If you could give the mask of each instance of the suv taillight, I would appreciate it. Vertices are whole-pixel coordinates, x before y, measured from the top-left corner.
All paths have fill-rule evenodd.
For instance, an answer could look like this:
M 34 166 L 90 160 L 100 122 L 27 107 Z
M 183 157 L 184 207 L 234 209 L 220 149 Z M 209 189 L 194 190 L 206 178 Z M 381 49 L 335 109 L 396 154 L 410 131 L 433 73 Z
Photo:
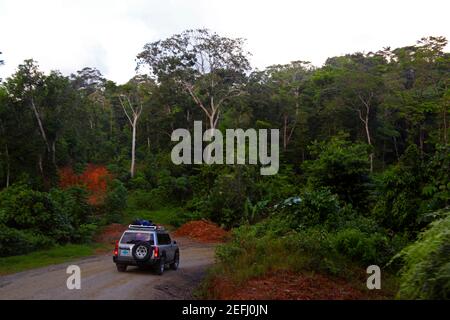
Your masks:
M 114 256 L 118 256 L 118 247 L 119 241 L 116 241 L 114 252 Z
M 159 254 L 159 248 L 158 247 L 154 247 L 154 258 L 158 258 Z

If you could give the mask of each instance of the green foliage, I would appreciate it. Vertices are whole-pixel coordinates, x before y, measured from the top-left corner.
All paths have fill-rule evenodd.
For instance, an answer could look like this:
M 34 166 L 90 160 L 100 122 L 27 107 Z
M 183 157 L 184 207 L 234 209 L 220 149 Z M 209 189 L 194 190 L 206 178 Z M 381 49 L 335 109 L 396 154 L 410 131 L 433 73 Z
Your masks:
M 304 191 L 300 196 L 298 204 L 286 205 L 281 204 L 280 214 L 285 215 L 293 228 L 300 229 L 316 225 L 322 224 L 332 217 L 336 217 L 341 210 L 337 196 L 333 195 L 327 188 L 316 188 L 318 189 Z
M 122 220 L 123 213 L 127 205 L 127 190 L 121 181 L 115 179 L 109 186 L 104 205 L 105 209 L 104 208 L 107 218 L 107 222 L 121 222 Z
M 157 209 L 161 207 L 163 203 L 160 200 L 159 196 L 153 190 L 157 190 L 154 189 L 150 191 L 140 190 L 136 190 L 131 193 L 128 198 L 128 206 L 132 208 L 137 208 L 151 210 Z
M 431 223 L 427 229 L 419 235 L 418 240 L 401 251 L 394 259 L 401 259 L 403 263 L 403 267 L 400 272 L 401 278 L 401 282 L 398 297 L 402 299 L 450 299 L 450 212 L 448 209 L 440 213 L 441 218 Z
M 41 248 L 45 248 L 52 244 L 60 243 L 89 241 L 94 231 L 94 226 L 90 224 L 92 209 L 86 199 L 87 192 L 79 188 L 72 188 L 65 190 L 52 189 L 49 193 L 32 190 L 23 185 L 14 185 L 0 192 L 0 220 L 1 230 L 0 243 L 3 255 L 16 255 L 26 253 Z
M 430 159 L 424 169 L 425 171 L 424 175 L 427 179 L 422 190 L 422 196 L 426 199 L 422 205 L 423 211 L 433 211 L 450 205 L 450 145 L 445 146 L 441 145 L 438 145 L 434 154 Z
M 191 219 L 207 218 L 229 228 L 238 227 L 231 242 L 218 249 L 218 256 L 244 278 L 275 268 L 306 269 L 342 274 L 349 262 L 360 264 L 376 263 L 384 264 L 410 241 L 429 223 L 440 217 L 435 211 L 450 206 L 450 162 L 448 116 L 450 54 L 444 51 L 447 41 L 442 37 L 423 38 L 415 45 L 366 53 L 357 53 L 329 58 L 323 66 L 316 68 L 301 60 L 285 65 L 276 65 L 249 73 L 247 54 L 242 48 L 243 40 L 225 38 L 206 30 L 189 30 L 166 39 L 147 44 L 139 55 L 139 63 L 147 65 L 159 83 L 147 75 L 135 77 L 121 87 L 103 77 L 97 69 L 85 68 L 68 77 L 56 71 L 44 74 L 34 60 L 26 60 L 10 78 L 0 84 L 0 236 L 1 254 L 16 254 L 59 243 L 90 241 L 99 223 L 120 222 L 136 217 L 148 218 L 157 222 L 177 226 Z M 175 166 L 170 159 L 171 142 L 170 133 L 176 128 L 192 129 L 193 121 L 206 118 L 202 106 L 214 113 L 219 130 L 233 128 L 280 129 L 280 172 L 273 176 L 260 176 L 257 166 L 247 165 Z M 89 205 L 87 191 L 82 188 L 57 189 L 59 167 L 72 166 L 77 174 L 88 163 L 106 165 L 115 180 L 108 187 L 104 206 Z M 440 296 L 445 288 L 448 271 L 433 269 L 447 266 L 440 244 L 438 249 L 422 238 L 418 243 L 426 243 L 419 258 L 431 262 L 418 271 L 427 296 Z M 138 100 L 142 108 L 136 138 L 136 175 L 130 179 L 130 147 L 131 131 L 119 100 L 123 93 Z M 214 67 L 196 63 L 205 56 L 213 57 Z M 413 250 L 407 260 L 418 261 L 419 255 Z M 416 288 L 413 280 L 407 280 L 404 288 Z M 302 200 L 297 204 L 293 202 L 297 195 Z
M 356 207 L 362 208 L 366 207 L 369 188 L 369 158 L 367 145 L 359 143 L 353 143 L 340 136 L 331 138 L 329 142 L 314 143 L 310 149 L 311 153 L 316 159 L 312 161 L 305 161 L 303 167 L 308 183 L 312 188 L 323 187 L 328 187 L 332 193 L 337 194 L 341 200 L 351 204 Z
M 212 170 L 212 166 L 208 166 L 201 169 L 201 173 L 191 181 L 194 191 L 194 196 L 192 200 L 188 202 L 187 208 L 198 212 L 203 216 L 228 227 L 236 226 L 241 223 L 250 222 L 257 222 L 267 215 L 269 206 L 292 194 L 298 189 L 294 184 L 291 169 L 287 168 L 282 168 L 278 174 L 274 176 L 263 176 L 259 175 L 258 169 L 250 166 L 235 166 L 231 168 L 222 167 L 220 170 Z
M 55 243 L 53 240 L 41 234 L 35 233 L 31 231 L 18 230 L 13 228 L 8 227 L 0 224 L 0 257 L 3 257 L 24 254 L 36 250 L 47 248 Z
M 17 185 L 4 190 L 0 194 L 0 221 L 7 226 L 11 228 L 26 230 L 36 233 L 41 233 L 49 236 L 53 238 L 57 241 L 67 241 L 70 237 L 71 231 L 73 231 L 73 227 L 71 223 L 70 218 L 65 211 L 61 209 L 60 203 L 53 201 L 49 194 L 29 189 L 23 185 Z
M 85 189 L 80 187 L 75 186 L 64 190 L 57 189 L 55 188 L 50 190 L 48 194 L 52 202 L 55 206 L 55 209 L 59 212 L 64 212 L 66 216 L 70 219 L 70 223 L 77 227 L 85 223 L 87 223 L 91 220 L 92 212 L 92 206 L 88 202 L 88 193 Z
M 423 182 L 419 151 L 416 146 L 410 146 L 399 164 L 386 170 L 377 180 L 376 196 L 377 200 L 373 211 L 378 220 L 385 226 L 396 231 L 408 230 L 413 231 L 418 230 L 420 226 L 421 188 Z
M 376 233 L 368 234 L 356 228 L 340 229 L 333 237 L 332 244 L 339 252 L 348 257 L 362 262 L 368 265 L 374 264 L 381 265 L 387 262 L 386 259 L 389 259 L 387 252 L 389 244 L 389 239 L 386 234 Z
M 18 255 L 6 257 L 0 259 L 0 275 L 14 273 L 36 268 L 72 261 L 80 258 L 95 255 L 96 250 L 100 249 L 105 250 L 105 249 L 110 250 L 110 245 L 108 244 L 106 248 L 104 244 L 89 245 L 85 244 L 68 244 L 64 245 L 60 245 L 52 246 L 52 248 L 46 249 L 39 247 L 36 251 L 23 255 Z

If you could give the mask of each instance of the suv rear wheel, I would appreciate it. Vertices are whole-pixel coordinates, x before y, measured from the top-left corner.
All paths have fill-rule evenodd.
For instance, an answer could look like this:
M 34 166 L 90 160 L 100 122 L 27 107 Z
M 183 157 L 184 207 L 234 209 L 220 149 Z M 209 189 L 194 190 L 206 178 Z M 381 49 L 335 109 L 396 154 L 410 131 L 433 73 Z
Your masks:
M 177 270 L 179 265 L 179 254 L 178 250 L 175 254 L 174 260 L 173 263 L 170 264 L 170 268 L 173 270 Z
M 165 259 L 166 258 L 162 257 L 161 258 L 157 264 L 155 270 L 158 275 L 162 275 L 164 273 L 165 265 Z
M 116 264 L 117 270 L 120 272 L 126 272 L 127 268 L 127 265 L 120 264 Z

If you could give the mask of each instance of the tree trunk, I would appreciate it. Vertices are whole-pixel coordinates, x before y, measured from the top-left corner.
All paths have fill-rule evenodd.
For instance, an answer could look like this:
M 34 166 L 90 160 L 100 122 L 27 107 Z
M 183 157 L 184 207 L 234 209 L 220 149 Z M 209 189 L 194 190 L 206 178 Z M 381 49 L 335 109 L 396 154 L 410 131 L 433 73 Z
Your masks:
M 57 167 L 56 162 L 56 138 L 53 142 L 52 140 L 52 162 L 55 168 Z
M 443 116 L 444 132 L 444 144 L 447 145 L 448 143 L 448 132 L 446 131 L 448 131 L 447 127 L 448 129 L 447 118 L 447 114 L 446 105 L 445 107 Z
M 139 118 L 141 114 L 143 107 L 141 102 L 137 107 L 133 107 L 133 106 L 129 98 L 125 95 L 126 101 L 124 102 L 120 96 L 119 99 L 124 112 L 129 121 L 132 128 L 132 140 L 131 161 L 130 174 L 133 179 L 135 172 L 135 155 L 136 143 L 137 123 Z M 127 111 L 126 103 L 131 111 L 130 115 Z
M 47 149 L 47 150 L 50 154 L 50 148 L 47 137 L 46 136 L 39 113 L 35 105 L 34 100 L 35 99 L 31 98 L 31 104 L 33 111 L 35 115 L 36 120 L 37 120 L 41 135 L 46 145 Z
M 209 116 L 208 115 L 210 129 L 215 129 L 215 123 L 214 119 L 215 120 L 213 115 Z
M 40 172 L 42 176 L 44 176 L 43 161 L 42 156 L 43 155 L 39 154 L 38 159 L 38 167 Z
M 283 145 L 284 151 L 286 151 L 287 145 L 287 115 L 284 115 L 284 120 L 283 137 Z
M 396 154 L 397 161 L 401 160 L 400 159 L 398 150 L 397 141 L 396 137 L 394 135 L 393 139 L 395 152 Z
M 132 127 L 132 155 L 130 172 L 131 178 L 133 178 L 135 173 L 135 157 L 136 139 L 136 131 L 137 121 L 137 117 L 134 117 Z
M 6 163 L 6 188 L 8 188 L 10 184 L 10 168 L 9 153 L 8 146 L 9 145 L 5 144 Z
M 371 147 L 372 146 L 371 135 L 370 136 L 369 123 L 369 118 L 368 113 L 367 111 L 365 123 L 365 127 L 367 138 L 368 143 Z M 369 156 L 370 162 L 370 172 L 373 172 L 373 164 L 374 154 L 372 151 Z
M 361 102 L 362 102 L 366 110 L 364 118 L 360 109 L 358 109 L 358 114 L 360 119 L 364 125 L 368 144 L 372 147 L 372 143 L 369 124 L 370 112 L 371 107 L 370 105 L 370 101 L 373 95 L 374 94 L 371 94 L 368 99 L 363 99 L 360 95 L 358 96 Z M 374 154 L 373 152 L 369 155 L 370 165 L 370 172 L 373 172 L 373 164 Z
M 419 143 L 420 156 L 423 157 L 424 151 L 424 137 L 422 127 L 422 125 L 419 125 L 418 131 Z

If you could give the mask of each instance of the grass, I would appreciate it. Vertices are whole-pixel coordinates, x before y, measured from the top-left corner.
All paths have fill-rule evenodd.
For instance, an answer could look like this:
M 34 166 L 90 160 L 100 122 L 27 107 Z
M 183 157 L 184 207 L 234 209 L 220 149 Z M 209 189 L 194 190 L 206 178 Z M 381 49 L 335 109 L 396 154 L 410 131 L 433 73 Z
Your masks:
M 178 213 L 180 212 L 180 208 L 174 208 L 168 207 L 170 208 L 164 208 L 151 210 L 145 209 L 133 209 L 131 208 L 127 209 L 124 219 L 125 221 L 129 221 L 131 222 L 134 218 L 138 218 L 150 220 L 156 223 L 166 225 L 172 225 L 174 221 L 176 221 L 178 217 Z
M 215 290 L 216 282 L 225 279 L 238 287 L 245 286 L 246 282 L 252 279 L 269 275 L 275 272 L 283 271 L 292 272 L 298 274 L 318 273 L 332 279 L 338 279 L 346 282 L 354 288 L 366 293 L 374 299 L 380 299 L 393 298 L 398 288 L 398 277 L 387 270 L 382 272 L 382 290 L 375 292 L 368 292 L 366 286 L 367 275 L 363 266 L 343 256 L 322 251 L 318 248 L 308 249 L 299 247 L 298 243 L 308 241 L 302 237 L 302 241 L 294 235 L 281 237 L 267 235 L 259 237 L 252 233 L 250 228 L 239 230 L 232 241 L 218 246 L 216 250 L 217 263 L 209 269 L 209 273 L 196 293 L 198 297 L 211 299 L 215 299 L 217 294 Z M 311 239 L 314 243 L 319 240 Z
M 100 251 L 111 250 L 110 245 L 101 243 L 95 243 L 91 244 L 69 244 L 60 246 L 56 246 L 49 249 L 34 252 L 24 255 L 0 258 L 0 275 L 10 274 L 27 270 L 65 262 L 85 257 L 94 255 Z M 128 206 L 123 217 L 123 221 L 126 225 L 136 218 L 151 220 L 156 223 L 164 225 L 169 230 L 179 226 L 188 220 L 188 214 L 182 209 L 175 207 L 171 207 L 144 209 L 135 201 L 133 194 L 131 194 L 129 199 Z
M 130 223 L 133 219 L 138 218 L 154 221 L 152 222 L 163 225 L 169 229 L 172 227 L 178 227 L 190 219 L 190 214 L 181 208 L 169 205 L 165 206 L 158 206 L 152 207 L 153 205 L 149 199 L 144 195 L 137 193 L 130 193 L 128 197 L 128 204 L 123 220 L 124 224 Z
M 49 249 L 37 251 L 24 255 L 6 257 L 4 258 L 0 258 L 0 275 L 2 275 L 19 272 L 35 268 L 43 267 L 49 265 L 62 263 L 84 257 L 95 255 L 97 250 L 104 250 L 106 245 L 104 244 L 66 244 L 68 245 L 56 246 Z

